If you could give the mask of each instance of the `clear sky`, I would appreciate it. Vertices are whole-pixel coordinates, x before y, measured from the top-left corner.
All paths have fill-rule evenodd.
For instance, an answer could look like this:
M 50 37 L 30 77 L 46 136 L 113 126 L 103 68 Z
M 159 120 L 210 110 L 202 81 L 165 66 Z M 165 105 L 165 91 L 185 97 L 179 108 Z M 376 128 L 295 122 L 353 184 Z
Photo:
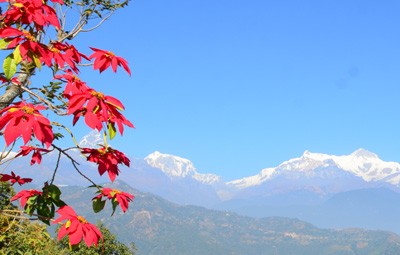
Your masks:
M 283 161 L 301 155 L 305 150 L 338 155 L 348 154 L 359 148 L 364 148 L 376 153 L 384 160 L 400 162 L 400 1 L 344 0 L 283 0 L 279 1 L 257 0 L 133 0 L 127 8 L 120 11 L 99 29 L 80 38 L 95 47 L 109 49 L 128 60 L 133 72 L 132 78 L 121 70 L 116 75 L 108 72 L 97 79 L 106 92 L 122 99 L 126 106 L 126 115 L 136 126 L 136 130 L 128 130 L 122 139 L 118 137 L 113 143 L 124 151 L 135 157 L 143 157 L 156 150 L 190 159 L 201 173 L 212 172 L 230 180 L 256 174 L 263 168 L 276 166 Z

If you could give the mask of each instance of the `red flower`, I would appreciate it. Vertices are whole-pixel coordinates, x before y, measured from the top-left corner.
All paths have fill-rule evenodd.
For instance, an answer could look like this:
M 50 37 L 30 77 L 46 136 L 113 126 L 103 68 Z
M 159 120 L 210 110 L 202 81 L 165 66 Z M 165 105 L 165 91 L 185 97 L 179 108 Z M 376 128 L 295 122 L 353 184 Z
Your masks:
M 86 84 L 85 82 L 81 81 L 79 77 L 74 74 L 71 69 L 67 69 L 64 74 L 60 75 L 56 75 L 55 78 L 65 82 L 67 83 L 64 92 L 64 97 L 69 98 L 73 95 L 76 94 L 82 93 L 89 88 Z
M 111 96 L 107 96 L 90 88 L 85 85 L 80 84 L 79 89 L 71 85 L 65 89 L 64 95 L 69 101 L 67 113 L 74 115 L 74 125 L 80 116 L 84 116 L 85 122 L 90 128 L 100 131 L 103 127 L 103 123 L 117 123 L 119 129 L 121 134 L 123 133 L 123 124 L 133 128 L 133 124 L 126 119 L 119 111 L 124 109 L 123 104 L 117 99 Z
M 81 149 L 83 154 L 90 154 L 87 156 L 87 160 L 98 164 L 98 170 L 100 175 L 103 175 L 107 170 L 110 180 L 113 182 L 119 173 L 118 164 L 123 164 L 129 167 L 130 165 L 130 160 L 126 157 L 124 153 L 121 152 L 110 147 L 106 147 L 102 146 L 102 147 L 98 149 L 85 148 Z
M 11 198 L 11 202 L 12 201 L 19 199 L 20 199 L 20 203 L 22 207 L 26 207 L 25 206 L 27 202 L 31 197 L 39 196 L 43 195 L 41 194 L 43 193 L 37 190 L 32 190 L 32 189 L 30 190 L 23 190 L 19 192 L 14 196 Z
M 19 48 L 22 59 L 26 60 L 33 61 L 32 57 L 37 58 L 46 63 L 50 57 L 49 53 L 50 53 L 46 45 L 36 41 L 36 37 L 29 32 L 30 31 L 24 30 L 22 31 L 18 29 L 11 27 L 7 27 L 0 30 L 0 37 L 6 39 L 10 42 L 7 46 L 8 49 L 11 49 L 19 45 Z
M 93 59 L 94 57 L 94 70 L 99 69 L 100 73 L 104 71 L 106 69 L 111 66 L 114 72 L 116 72 L 118 66 L 122 66 L 129 75 L 131 75 L 131 72 L 128 65 L 127 61 L 121 57 L 116 56 L 113 52 L 103 50 L 91 47 L 90 48 L 95 52 L 88 58 Z
M 98 228 L 94 225 L 86 221 L 86 219 L 81 216 L 78 216 L 72 208 L 68 206 L 61 206 L 57 211 L 60 215 L 60 217 L 54 220 L 53 223 L 58 223 L 67 220 L 60 229 L 58 233 L 58 240 L 60 240 L 66 235 L 68 235 L 70 245 L 75 245 L 81 242 L 82 238 L 89 248 L 93 243 L 96 247 L 100 238 L 102 240 L 102 235 Z
M 27 25 L 34 24 L 37 30 L 43 30 L 44 26 L 52 25 L 59 29 L 60 25 L 55 10 L 51 7 L 47 5 L 45 1 L 37 0 L 17 0 L 15 1 L 11 1 L 8 9 L 3 15 L 4 21 L 8 26 L 12 25 L 17 22 Z
M 49 152 L 49 150 L 41 148 L 30 146 L 21 146 L 21 150 L 15 157 L 28 155 L 31 151 L 35 151 L 34 152 L 31 159 L 31 165 L 35 164 L 35 163 L 39 164 L 41 163 L 42 155 L 41 156 L 40 152 Z
M 109 121 L 109 122 L 115 129 L 115 123 L 117 124 L 120 134 L 122 135 L 124 130 L 124 126 L 122 125 L 126 125 L 129 127 L 133 128 L 134 126 L 131 122 L 124 117 L 120 112 L 116 111 L 110 116 Z
M 18 183 L 20 185 L 33 181 L 32 180 L 31 178 L 22 178 L 14 173 L 15 172 L 11 171 L 11 175 L 5 174 L 1 174 L 0 182 L 1 181 L 10 181 L 12 185 L 16 183 Z
M 78 51 L 73 45 L 69 45 L 68 43 L 56 42 L 52 42 L 50 50 L 50 58 L 46 59 L 45 63 L 47 64 L 45 65 L 51 66 L 53 60 L 61 69 L 64 68 L 65 64 L 68 64 L 72 70 L 77 74 L 79 70 L 75 65 L 81 62 L 82 57 L 89 60 L 85 55 L 79 52 Z
M 109 199 L 112 199 L 112 203 L 118 203 L 120 206 L 123 212 L 125 213 L 128 208 L 128 203 L 132 201 L 134 198 L 135 197 L 131 194 L 114 189 L 108 188 L 103 188 L 100 194 L 93 198 L 93 200 L 98 199 L 102 200 L 100 199 L 103 197 L 105 197 Z
M 4 132 L 4 136 L 7 146 L 8 146 L 18 138 L 18 137 L 22 136 L 24 144 L 28 143 L 32 135 L 33 134 L 39 141 L 43 143 L 48 147 L 50 146 L 54 138 L 51 125 L 49 120 L 39 113 L 39 110 L 45 110 L 45 106 L 39 105 L 36 106 L 32 104 L 23 102 L 18 102 L 20 103 L 16 103 L 12 106 L 7 107 L 0 111 L 0 131 L 5 127 Z

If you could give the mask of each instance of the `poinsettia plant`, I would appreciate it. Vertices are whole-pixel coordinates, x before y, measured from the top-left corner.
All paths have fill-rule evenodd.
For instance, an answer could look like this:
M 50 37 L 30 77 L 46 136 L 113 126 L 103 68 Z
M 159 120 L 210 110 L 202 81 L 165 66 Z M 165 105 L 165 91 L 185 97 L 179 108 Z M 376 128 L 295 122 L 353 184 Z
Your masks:
M 96 48 L 91 45 L 83 52 L 72 44 L 79 33 L 91 31 L 99 26 L 117 10 L 128 5 L 128 0 L 84 0 L 76 2 L 68 0 L 0 0 L 0 6 L 3 11 L 0 15 L 0 49 L 4 58 L 0 75 L 0 132 L 6 148 L 0 156 L 0 165 L 19 157 L 31 157 L 30 164 L 42 164 L 42 154 L 57 153 L 58 161 L 53 170 L 53 178 L 43 185 L 42 190 L 22 190 L 9 199 L 13 201 L 18 200 L 27 216 L 33 216 L 47 224 L 62 224 L 58 234 L 59 239 L 68 235 L 71 247 L 83 241 L 89 246 L 98 244 L 102 237 L 101 232 L 62 200 L 61 190 L 54 183 L 60 159 L 64 157 L 70 160 L 77 173 L 90 182 L 90 187 L 94 188 L 93 208 L 96 213 L 103 209 L 107 200 L 111 200 L 113 214 L 119 204 L 122 211 L 126 213 L 129 203 L 135 198 L 132 194 L 98 185 L 88 178 L 78 166 L 70 151 L 78 151 L 90 162 L 97 164 L 99 175 L 107 174 L 112 183 L 120 173 L 119 165 L 130 166 L 130 161 L 124 153 L 110 146 L 108 141 L 119 134 L 123 135 L 124 127 L 135 127 L 122 113 L 125 109 L 123 103 L 115 97 L 100 92 L 79 77 L 81 71 L 97 71 L 101 73 L 109 69 L 114 72 L 121 69 L 132 75 L 127 61 L 111 51 Z M 80 147 L 75 138 L 72 129 L 81 117 L 84 121 L 79 123 L 104 134 L 104 142 L 95 148 Z M 22 185 L 33 180 L 20 177 L 14 171 L 8 172 L 6 168 L 0 170 L 0 181 Z M 31 81 L 37 70 L 48 68 L 53 76 L 48 85 L 36 85 Z M 69 10 L 78 8 L 80 12 L 71 18 L 76 24 L 67 23 Z M 63 148 L 63 139 L 68 139 L 71 137 L 74 147 Z M 52 120 L 52 116 L 66 120 L 62 123 Z M 71 136 L 64 136 L 63 131 Z

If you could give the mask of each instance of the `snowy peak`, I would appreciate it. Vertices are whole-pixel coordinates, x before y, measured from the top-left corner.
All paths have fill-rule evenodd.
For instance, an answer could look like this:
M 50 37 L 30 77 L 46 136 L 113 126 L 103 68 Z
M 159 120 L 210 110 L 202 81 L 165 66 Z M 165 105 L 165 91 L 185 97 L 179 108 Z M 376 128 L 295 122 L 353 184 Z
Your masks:
M 359 149 L 348 155 L 338 156 L 319 153 L 313 153 L 309 151 L 305 151 L 301 157 L 288 160 L 276 167 L 263 169 L 259 174 L 252 176 L 229 182 L 228 184 L 236 187 L 240 189 L 259 185 L 278 176 L 287 176 L 295 174 L 307 178 L 321 174 L 320 169 L 338 169 L 338 171 L 346 172 L 361 178 L 367 182 L 385 182 L 394 185 L 400 185 L 400 164 L 395 162 L 386 162 L 381 160 L 376 154 L 364 149 Z
M 356 157 L 371 158 L 378 158 L 378 156 L 376 154 L 369 151 L 361 148 L 362 149 L 359 149 L 355 151 L 350 155 Z
M 193 175 L 197 172 L 192 163 L 192 162 L 187 159 L 167 154 L 163 154 L 157 151 L 145 157 L 145 161 L 151 166 L 155 168 L 161 169 L 164 173 L 170 176 L 179 177 L 184 177 Z
M 190 160 L 176 156 L 168 154 L 164 154 L 156 151 L 149 155 L 144 159 L 147 163 L 149 165 L 155 168 L 159 169 L 168 176 L 174 178 L 179 177 L 183 178 L 190 177 L 202 183 L 209 184 L 215 183 L 220 181 L 220 177 L 216 175 L 212 174 L 202 174 L 198 173 L 192 162 Z
M 100 132 L 93 130 L 82 138 L 79 143 L 79 146 L 83 148 L 87 147 L 88 148 L 94 148 L 98 147 L 99 144 L 103 144 L 103 138 Z

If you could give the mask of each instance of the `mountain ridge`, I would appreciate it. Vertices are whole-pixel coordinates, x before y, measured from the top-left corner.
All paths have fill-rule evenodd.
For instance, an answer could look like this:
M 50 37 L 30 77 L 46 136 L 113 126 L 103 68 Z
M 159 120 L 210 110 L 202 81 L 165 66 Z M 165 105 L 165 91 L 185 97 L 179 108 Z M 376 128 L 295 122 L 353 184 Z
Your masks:
M 359 149 L 348 155 L 339 156 L 320 153 L 314 153 L 307 151 L 304 152 L 302 156 L 285 161 L 277 166 L 263 169 L 256 175 L 230 181 L 227 184 L 235 187 L 241 189 L 260 185 L 265 182 L 284 171 L 288 171 L 303 172 L 305 176 L 309 172 L 322 167 L 335 167 L 361 178 L 367 182 L 385 182 L 397 186 L 400 184 L 400 164 L 396 162 L 386 162 L 381 160 L 376 154 L 364 149 Z
M 172 203 L 149 193 L 144 193 L 130 187 L 125 183 L 117 181 L 110 186 L 135 194 L 135 198 L 128 211 L 124 215 L 118 208 L 113 217 L 108 217 L 111 213 L 111 206 L 107 204 L 103 212 L 93 214 L 90 203 L 84 202 L 91 199 L 94 191 L 90 188 L 74 187 L 61 187 L 67 203 L 71 204 L 77 211 L 85 213 L 90 221 L 101 221 L 113 232 L 117 234 L 119 239 L 127 244 L 133 241 L 138 249 L 137 254 L 263 254 L 315 254 L 316 250 L 320 254 L 400 254 L 400 237 L 393 233 L 385 231 L 375 231 L 356 228 L 335 230 L 318 228 L 309 223 L 300 220 L 281 217 L 253 218 L 242 216 L 232 212 L 211 210 L 196 206 L 185 206 Z

